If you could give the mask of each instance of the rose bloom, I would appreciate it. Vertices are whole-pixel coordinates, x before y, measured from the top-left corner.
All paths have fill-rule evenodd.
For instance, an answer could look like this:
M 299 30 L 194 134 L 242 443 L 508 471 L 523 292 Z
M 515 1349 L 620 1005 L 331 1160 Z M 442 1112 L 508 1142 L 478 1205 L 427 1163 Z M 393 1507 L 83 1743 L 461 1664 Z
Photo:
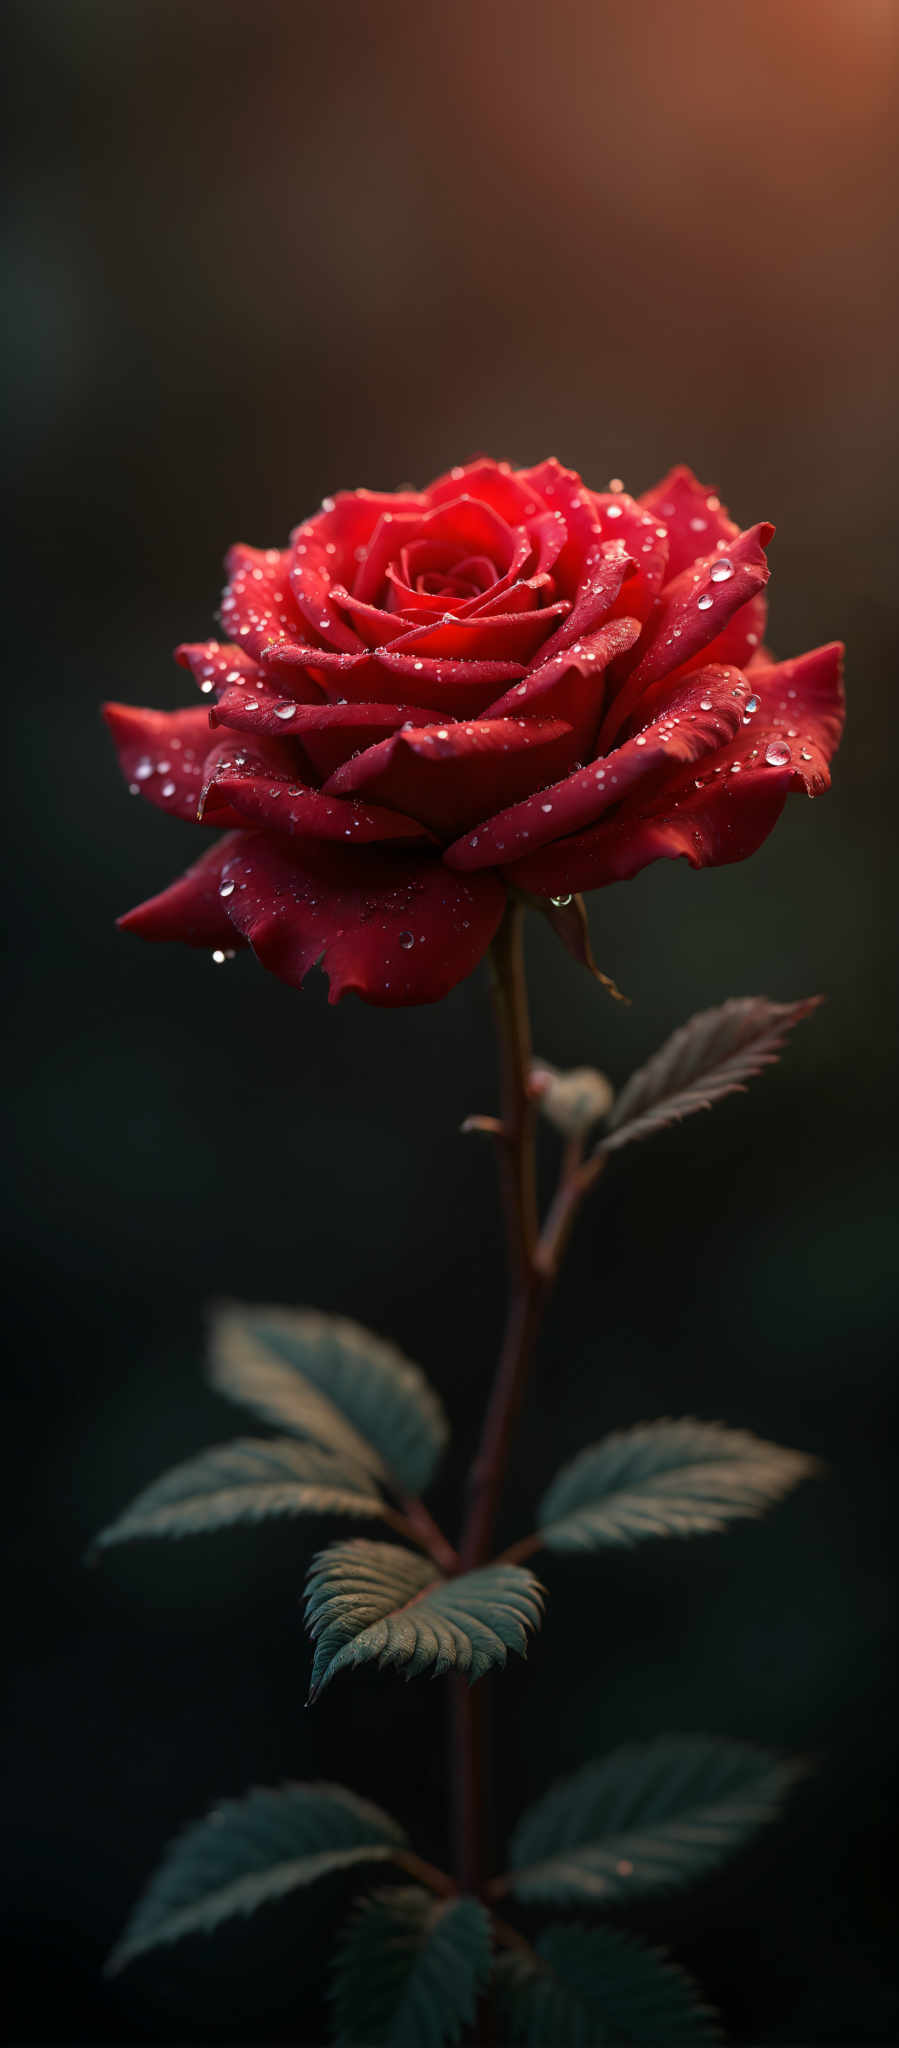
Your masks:
M 480 458 L 419 491 L 342 493 L 296 529 L 286 549 L 232 548 L 221 614 L 225 638 L 176 650 L 208 703 L 167 713 L 110 704 L 105 711 L 130 790 L 174 815 L 226 830 L 179 880 L 120 920 L 147 940 L 179 940 L 223 954 L 248 943 L 268 970 L 297 987 L 315 964 L 327 972 L 332 1002 L 350 990 L 387 1007 L 438 1000 L 477 965 L 497 929 L 510 886 L 548 902 L 630 877 L 656 858 L 682 855 L 696 868 L 744 859 L 765 840 L 791 790 L 823 791 L 843 720 L 839 643 L 779 663 L 764 649 L 767 523 L 740 532 L 717 497 L 681 467 L 636 500 L 617 484 L 597 493 L 552 459 L 525 471 Z

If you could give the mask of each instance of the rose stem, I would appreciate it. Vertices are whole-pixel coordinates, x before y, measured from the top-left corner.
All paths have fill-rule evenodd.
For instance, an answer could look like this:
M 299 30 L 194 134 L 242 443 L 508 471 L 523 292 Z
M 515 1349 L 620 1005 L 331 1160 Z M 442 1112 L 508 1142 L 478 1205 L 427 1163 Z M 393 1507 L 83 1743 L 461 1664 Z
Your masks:
M 531 1090 L 531 1046 L 522 938 L 524 905 L 510 899 L 490 952 L 490 980 L 500 1062 L 501 1124 L 496 1136 L 501 1194 L 508 1247 L 509 1291 L 503 1343 L 483 1425 L 480 1443 L 470 1472 L 467 1514 L 460 1544 L 459 1569 L 472 1571 L 487 1560 L 514 1430 L 534 1353 L 540 1320 L 581 1200 L 598 1175 L 597 1163 L 583 1164 L 579 1142 L 566 1145 L 559 1185 L 542 1233 L 538 1229 L 534 1140 L 535 1102 Z M 486 1689 L 481 1683 L 471 1690 L 461 1675 L 453 1680 L 452 1770 L 456 1871 L 463 1889 L 479 1894 L 490 1873 L 490 1845 L 486 1795 L 490 1783 L 486 1762 Z

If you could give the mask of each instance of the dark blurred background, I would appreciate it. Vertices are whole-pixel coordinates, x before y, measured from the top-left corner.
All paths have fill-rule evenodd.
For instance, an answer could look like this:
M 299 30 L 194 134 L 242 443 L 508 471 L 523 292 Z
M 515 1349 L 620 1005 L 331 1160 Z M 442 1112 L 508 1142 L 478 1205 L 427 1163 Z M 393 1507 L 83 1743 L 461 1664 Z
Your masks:
M 480 449 L 527 463 L 554 452 L 599 487 L 615 472 L 637 491 L 686 458 L 744 522 L 773 518 L 772 642 L 783 655 L 839 635 L 848 641 L 849 731 L 825 802 L 792 801 L 774 836 L 745 866 L 697 875 L 665 862 L 591 901 L 597 956 L 633 999 L 619 1010 L 535 929 L 530 946 L 537 1050 L 559 1064 L 594 1060 L 618 1081 L 693 1009 L 742 993 L 828 998 L 753 1094 L 620 1159 L 579 1228 L 522 1429 L 502 1532 L 511 1541 L 560 1459 L 608 1427 L 669 1412 L 721 1418 L 822 1455 L 830 1469 L 756 1528 L 581 1566 L 547 1565 L 552 1603 L 532 1660 L 497 1683 L 499 1821 L 591 1751 L 669 1727 L 749 1736 L 816 1761 L 787 1821 L 706 1886 L 633 1918 L 701 1976 L 741 2044 L 892 2041 L 889 1356 L 897 1293 L 891 1206 L 896 638 L 895 174 L 897 11 L 891 0 L 662 0 L 440 5 L 32 0 L 12 12 L 19 53 L 11 122 L 20 168 L 8 261 L 13 515 L 24 554 L 10 594 L 12 976 L 14 1388 L 6 1462 L 23 1480 L 8 1567 L 11 1727 L 4 1741 L 15 2038 L 27 2043 L 321 2041 L 321 1952 L 338 1893 L 309 1922 L 298 1899 L 102 1982 L 102 1959 L 168 1836 L 216 1797 L 286 1776 L 340 1776 L 412 1820 L 423 1853 L 444 1857 L 443 1688 L 359 1679 L 302 1713 L 308 1654 L 297 1607 L 306 1559 L 328 1530 L 294 1524 L 81 1562 L 91 1534 L 167 1464 L 244 1426 L 201 1383 L 202 1306 L 220 1292 L 339 1308 L 389 1334 L 427 1367 L 453 1411 L 457 1439 L 434 1501 L 451 1522 L 499 1330 L 503 1284 L 492 1162 L 458 1123 L 494 1105 L 493 1055 L 482 974 L 435 1008 L 393 1013 L 328 1004 L 322 977 L 293 994 L 243 957 L 226 967 L 116 935 L 114 914 L 163 885 L 197 849 L 193 833 L 128 800 L 96 711 L 104 695 L 160 706 L 192 700 L 171 645 L 210 633 L 228 542 L 275 543 L 334 487 L 420 482 Z

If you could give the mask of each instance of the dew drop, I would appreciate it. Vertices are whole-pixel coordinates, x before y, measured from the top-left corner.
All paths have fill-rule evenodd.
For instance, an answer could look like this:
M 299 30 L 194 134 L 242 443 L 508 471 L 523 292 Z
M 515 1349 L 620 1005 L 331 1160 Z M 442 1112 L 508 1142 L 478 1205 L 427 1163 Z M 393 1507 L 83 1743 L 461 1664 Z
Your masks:
M 697 603 L 700 610 L 707 610 L 712 607 L 714 601 L 712 595 L 707 592 L 698 598 Z
M 759 706 L 759 700 L 757 696 L 753 695 L 746 700 L 746 711 L 751 714 L 758 710 Z
M 141 782 L 149 778 L 154 772 L 153 765 L 151 761 L 144 759 L 137 764 L 134 771 L 135 780 Z
M 235 883 L 233 880 L 223 881 L 219 889 L 219 896 L 223 899 L 227 899 L 234 893 Z
M 414 937 L 412 933 L 404 930 L 399 933 L 398 943 L 403 950 L 410 950 L 414 945 Z
M 215 949 L 212 953 L 212 960 L 214 964 L 221 965 L 235 957 L 235 949 Z
M 551 902 L 554 907 L 566 907 L 571 904 L 573 898 L 571 893 L 551 897 Z
M 710 580 L 716 583 L 722 583 L 732 578 L 734 574 L 733 562 L 728 557 L 722 557 L 713 564 L 710 570 Z
M 646 745 L 646 738 L 645 734 L 641 734 L 636 737 L 635 744 L 641 747 Z
M 207 680 L 200 683 L 200 687 L 201 693 L 207 695 L 213 692 L 214 684 L 211 680 Z
M 700 700 L 700 710 L 707 712 L 712 710 L 712 700 L 711 700 L 706 697 Z
M 770 765 L 778 767 L 788 765 L 791 759 L 791 750 L 785 742 L 773 739 L 767 746 L 765 752 L 765 760 Z
M 542 804 L 541 808 L 544 813 L 549 814 L 552 810 L 553 807 L 551 802 L 547 802 Z
M 293 703 L 284 703 L 275 707 L 275 715 L 282 720 L 291 720 L 296 714 L 296 705 Z
M 812 758 L 811 752 L 805 748 L 800 749 L 800 758 L 806 762 Z
M 169 799 L 176 794 L 176 783 L 169 781 L 162 785 L 161 794 L 163 798 Z

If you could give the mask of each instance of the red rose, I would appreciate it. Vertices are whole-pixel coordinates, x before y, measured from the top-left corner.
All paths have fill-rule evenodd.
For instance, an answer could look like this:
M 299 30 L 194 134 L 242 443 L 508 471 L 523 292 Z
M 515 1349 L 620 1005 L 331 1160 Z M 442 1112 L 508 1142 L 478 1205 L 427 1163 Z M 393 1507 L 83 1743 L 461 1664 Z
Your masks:
M 130 788 L 167 811 L 228 830 L 179 881 L 120 920 L 142 936 L 226 950 L 250 942 L 265 967 L 295 986 L 316 963 L 328 972 L 332 1002 L 348 990 L 387 1006 L 438 1000 L 482 958 L 502 915 L 507 883 L 551 897 L 630 877 L 654 858 L 682 854 L 697 868 L 750 855 L 773 827 L 790 789 L 824 790 L 843 719 L 838 643 L 779 664 L 762 647 L 769 524 L 740 533 L 718 500 L 681 467 L 637 501 L 618 488 L 597 494 L 553 460 L 521 472 L 485 459 L 454 470 L 421 492 L 343 494 L 296 530 L 286 551 L 234 547 L 221 614 L 228 640 L 180 647 L 177 657 L 215 704 L 166 714 L 111 704 L 105 710 Z

